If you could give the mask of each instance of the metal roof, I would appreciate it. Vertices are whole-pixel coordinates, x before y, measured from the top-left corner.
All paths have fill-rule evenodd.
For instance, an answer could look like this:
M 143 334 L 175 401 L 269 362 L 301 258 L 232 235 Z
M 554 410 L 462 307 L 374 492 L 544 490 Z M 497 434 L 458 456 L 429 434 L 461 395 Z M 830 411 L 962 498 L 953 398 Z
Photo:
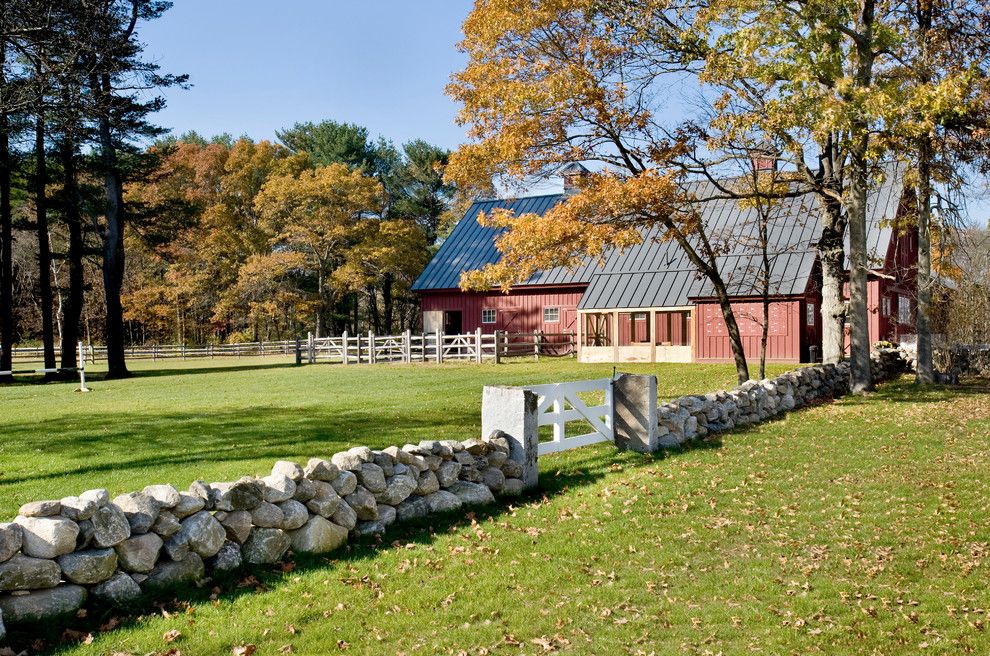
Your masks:
M 677 243 L 663 238 L 663 228 L 655 226 L 642 230 L 643 241 L 625 250 L 606 253 L 603 264 L 589 260 L 575 270 L 557 268 L 537 273 L 522 285 L 589 284 L 578 308 L 597 309 L 665 307 L 689 305 L 690 299 L 714 295 L 709 281 L 700 274 Z M 477 222 L 477 214 L 499 207 L 542 214 L 565 197 L 561 194 L 525 198 L 476 202 L 463 217 L 413 287 L 416 291 L 455 289 L 462 272 L 499 261 L 494 241 L 505 229 L 482 228 Z M 771 209 L 768 226 L 768 250 L 771 262 L 770 286 L 772 295 L 803 294 L 816 258 L 815 246 L 821 230 L 817 196 L 809 194 L 780 201 Z M 721 253 L 717 263 L 732 296 L 758 295 L 762 257 L 759 249 L 757 211 L 729 198 L 697 203 L 710 240 Z M 903 192 L 901 167 L 889 167 L 882 183 L 872 188 L 868 200 L 868 253 L 873 267 L 883 263 L 892 228 L 884 223 L 894 218 Z M 711 183 L 693 181 L 688 189 L 697 199 L 718 195 Z
M 507 229 L 483 227 L 477 221 L 478 215 L 502 208 L 512 210 L 517 214 L 532 213 L 541 215 L 565 198 L 562 193 L 512 199 L 476 201 L 457 224 L 412 287 L 416 291 L 457 289 L 462 272 L 480 269 L 486 264 L 498 262 L 500 256 L 494 242 Z M 595 266 L 593 262 L 589 262 L 574 271 L 561 267 L 538 272 L 522 285 L 559 285 L 587 283 Z

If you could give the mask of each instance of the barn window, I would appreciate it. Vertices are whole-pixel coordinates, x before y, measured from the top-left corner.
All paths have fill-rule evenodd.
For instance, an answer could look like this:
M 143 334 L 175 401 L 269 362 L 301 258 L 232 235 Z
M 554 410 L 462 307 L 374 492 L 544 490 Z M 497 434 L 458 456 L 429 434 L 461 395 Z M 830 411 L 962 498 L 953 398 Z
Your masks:
M 898 324 L 906 325 L 911 323 L 911 315 L 910 300 L 907 296 L 899 295 L 898 298 Z
M 543 312 L 543 323 L 558 323 L 560 320 L 560 312 L 559 307 L 544 307 Z
M 816 322 L 816 308 L 814 304 L 808 303 L 806 306 L 806 325 L 811 327 L 815 326 Z
M 649 314 L 645 312 L 632 313 L 632 322 L 631 341 L 634 343 L 649 343 L 650 339 L 649 328 Z
M 881 315 L 887 317 L 892 316 L 891 297 L 884 296 L 881 300 Z
M 486 308 L 482 309 L 481 318 L 481 322 L 484 324 L 492 324 L 496 323 L 497 315 L 496 309 Z

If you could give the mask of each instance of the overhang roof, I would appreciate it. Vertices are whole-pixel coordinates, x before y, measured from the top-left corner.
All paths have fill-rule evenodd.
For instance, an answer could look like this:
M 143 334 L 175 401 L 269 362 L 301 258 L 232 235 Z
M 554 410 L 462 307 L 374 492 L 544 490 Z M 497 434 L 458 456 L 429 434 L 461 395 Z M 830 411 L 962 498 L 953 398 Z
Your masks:
M 588 285 L 578 309 L 602 309 L 688 306 L 690 299 L 711 297 L 714 293 L 708 280 L 699 274 L 682 249 L 675 242 L 662 239 L 663 229 L 656 226 L 644 229 L 642 242 L 623 251 L 607 252 L 603 263 L 589 260 L 573 270 L 562 267 L 539 272 L 519 286 L 548 285 Z M 556 194 L 516 199 L 476 201 L 466 213 L 412 288 L 419 291 L 456 289 L 461 273 L 499 261 L 495 240 L 505 229 L 486 228 L 477 224 L 478 213 L 508 207 L 519 214 L 532 212 L 542 215 L 566 196 Z M 816 257 L 815 246 L 821 230 L 817 196 L 810 194 L 780 201 L 771 209 L 767 233 L 770 258 L 770 291 L 773 296 L 802 294 L 806 289 Z M 718 260 L 720 270 L 732 296 L 750 296 L 760 294 L 761 251 L 758 238 L 758 211 L 729 198 L 698 203 L 710 241 L 723 251 Z M 886 223 L 895 217 L 903 189 L 901 168 L 890 166 L 883 181 L 872 189 L 868 199 L 868 254 L 873 268 L 882 266 L 893 229 Z M 719 195 L 711 183 L 694 181 L 689 189 L 698 199 Z

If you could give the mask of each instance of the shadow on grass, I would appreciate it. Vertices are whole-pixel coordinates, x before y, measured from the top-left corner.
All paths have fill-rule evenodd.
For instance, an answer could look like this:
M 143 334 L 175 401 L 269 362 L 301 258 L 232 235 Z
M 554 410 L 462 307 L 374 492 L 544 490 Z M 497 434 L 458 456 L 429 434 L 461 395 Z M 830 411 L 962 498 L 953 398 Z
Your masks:
M 540 477 L 540 486 L 519 498 L 501 498 L 493 505 L 472 507 L 391 526 L 387 534 L 355 540 L 329 555 L 294 554 L 282 564 L 243 567 L 238 572 L 214 576 L 200 587 L 183 586 L 166 593 L 146 597 L 123 608 L 104 605 L 90 605 L 82 617 L 69 618 L 60 623 L 26 624 L 9 627 L 9 644 L 39 653 L 51 653 L 55 650 L 69 648 L 89 634 L 137 625 L 146 617 L 160 614 L 162 610 L 180 613 L 190 606 L 212 603 L 217 600 L 230 603 L 247 594 L 273 590 L 303 572 L 325 570 L 335 579 L 345 583 L 354 578 L 348 572 L 349 566 L 372 560 L 382 551 L 402 545 L 428 546 L 439 536 L 470 527 L 472 521 L 483 522 L 507 516 L 522 504 L 542 504 L 577 487 L 594 485 L 606 476 L 619 470 L 647 468 L 663 460 L 699 449 L 717 449 L 723 445 L 718 438 L 652 454 L 618 452 L 606 445 L 562 453 L 546 459 Z
M 321 458 L 358 443 L 382 449 L 403 434 L 418 435 L 438 425 L 437 418 L 431 415 L 407 416 L 392 430 L 382 430 L 381 410 L 373 408 L 343 412 L 335 408 L 322 411 L 312 408 L 257 407 L 251 409 L 208 414 L 198 413 L 136 414 L 120 418 L 78 414 L 47 421 L 13 424 L 4 427 L 5 446 L 13 453 L 35 451 L 38 447 L 38 430 L 45 431 L 44 448 L 66 466 L 12 475 L 0 474 L 0 488 L 25 482 L 142 468 L 156 468 L 221 460 L 232 463 L 269 458 L 274 461 L 301 449 Z M 448 425 L 473 426 L 478 420 L 473 413 L 447 411 L 443 422 Z M 70 466 L 94 453 L 101 453 L 103 461 Z M 116 457 L 106 459 L 108 452 Z

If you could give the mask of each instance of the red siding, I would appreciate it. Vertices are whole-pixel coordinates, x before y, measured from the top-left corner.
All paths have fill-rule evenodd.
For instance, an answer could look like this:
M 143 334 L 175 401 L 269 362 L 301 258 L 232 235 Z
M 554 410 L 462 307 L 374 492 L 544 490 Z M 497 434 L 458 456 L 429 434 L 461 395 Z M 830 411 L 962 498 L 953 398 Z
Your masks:
M 772 301 L 770 308 L 770 323 L 767 347 L 767 359 L 772 361 L 789 362 L 800 362 L 802 354 L 801 300 L 787 301 Z M 695 328 L 696 361 L 729 361 L 733 358 L 725 324 L 719 304 L 710 302 L 698 302 L 697 307 L 697 320 Z M 760 354 L 762 307 L 760 302 L 739 302 L 732 305 L 739 328 L 747 360 L 757 361 Z
M 491 333 L 496 330 L 525 333 L 539 330 L 549 333 L 576 332 L 577 305 L 583 293 L 583 288 L 541 290 L 512 290 L 509 294 L 462 292 L 457 291 L 443 292 L 426 292 L 421 295 L 421 311 L 462 311 L 462 329 L 466 332 L 473 332 L 480 326 L 485 333 Z M 543 323 L 543 307 L 558 307 L 560 311 L 560 322 Z M 482 308 L 497 310 L 497 320 L 495 324 L 481 324 Z
M 689 336 L 691 330 L 690 321 L 691 315 L 690 311 L 657 312 L 656 319 L 655 340 L 656 344 L 689 345 L 689 340 L 685 333 L 685 327 Z

